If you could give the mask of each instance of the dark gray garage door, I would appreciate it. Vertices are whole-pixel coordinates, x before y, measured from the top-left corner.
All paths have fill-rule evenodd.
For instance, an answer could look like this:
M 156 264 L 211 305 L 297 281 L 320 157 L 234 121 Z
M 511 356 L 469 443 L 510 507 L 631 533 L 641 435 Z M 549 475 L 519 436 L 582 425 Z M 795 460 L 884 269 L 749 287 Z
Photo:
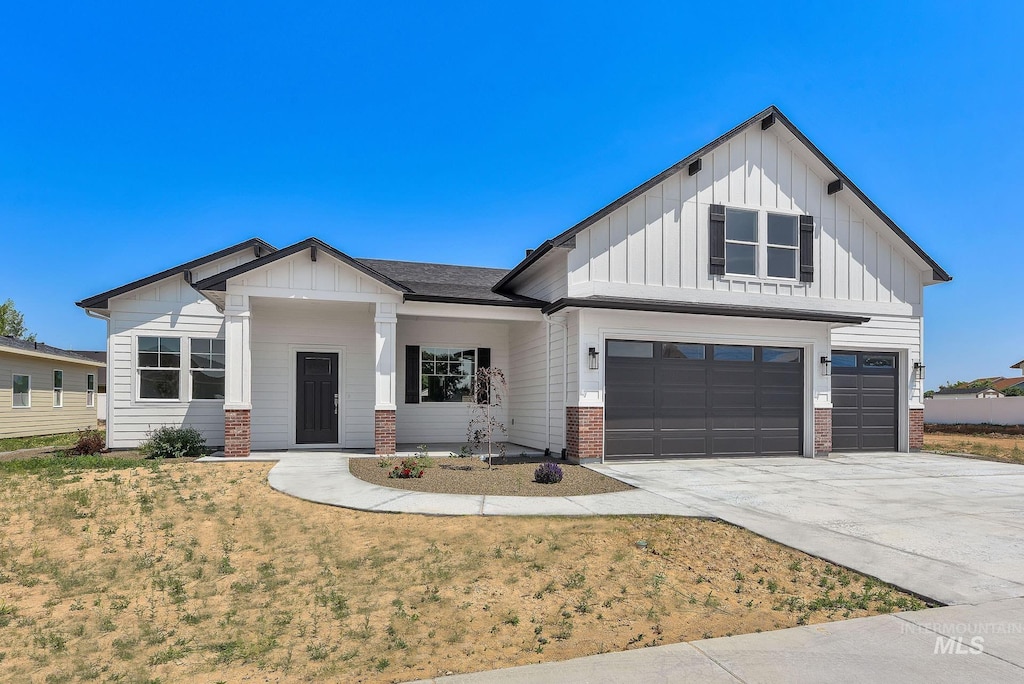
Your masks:
M 898 374 L 897 353 L 842 351 L 833 350 L 832 358 L 833 451 L 892 450 L 897 449 L 897 409 L 898 401 L 897 382 Z
M 605 453 L 608 459 L 627 459 L 722 456 L 797 455 L 801 452 L 803 413 L 803 362 L 801 349 L 640 341 L 609 340 L 606 349 Z

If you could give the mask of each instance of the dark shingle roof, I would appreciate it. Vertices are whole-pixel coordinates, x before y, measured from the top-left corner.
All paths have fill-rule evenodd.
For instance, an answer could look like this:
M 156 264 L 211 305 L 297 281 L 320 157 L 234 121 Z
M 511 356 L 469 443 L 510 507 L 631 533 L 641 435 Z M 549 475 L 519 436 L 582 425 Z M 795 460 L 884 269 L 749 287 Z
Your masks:
M 540 306 L 542 302 L 513 294 L 496 293 L 491 289 L 508 271 L 504 269 L 373 259 L 356 259 L 362 264 L 408 287 L 412 292 L 406 295 L 406 300 L 449 301 L 520 306 Z
M 973 388 L 942 388 L 935 393 L 937 394 L 950 395 L 957 394 L 955 395 L 966 394 L 978 394 L 994 388 L 990 387 L 975 387 Z
M 61 357 L 92 364 L 103 363 L 74 352 L 58 348 L 42 343 L 34 342 L 18 339 L 8 336 L 0 336 L 0 350 L 7 349 L 18 351 L 26 351 L 53 356 Z

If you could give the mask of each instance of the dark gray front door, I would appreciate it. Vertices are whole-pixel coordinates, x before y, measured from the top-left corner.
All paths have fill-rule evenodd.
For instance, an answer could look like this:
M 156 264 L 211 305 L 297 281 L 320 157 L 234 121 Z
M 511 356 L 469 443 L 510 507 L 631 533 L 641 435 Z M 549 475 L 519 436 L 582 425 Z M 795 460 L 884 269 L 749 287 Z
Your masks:
M 641 341 L 609 340 L 606 346 L 605 454 L 608 459 L 626 459 L 725 456 L 798 455 L 801 451 L 804 397 L 802 349 Z
M 842 351 L 832 350 L 832 447 L 834 451 L 850 451 L 871 450 L 888 451 L 897 449 L 898 359 L 897 353 Z
M 296 402 L 296 444 L 338 444 L 338 404 L 339 382 L 338 353 L 298 352 L 296 361 L 297 377 Z

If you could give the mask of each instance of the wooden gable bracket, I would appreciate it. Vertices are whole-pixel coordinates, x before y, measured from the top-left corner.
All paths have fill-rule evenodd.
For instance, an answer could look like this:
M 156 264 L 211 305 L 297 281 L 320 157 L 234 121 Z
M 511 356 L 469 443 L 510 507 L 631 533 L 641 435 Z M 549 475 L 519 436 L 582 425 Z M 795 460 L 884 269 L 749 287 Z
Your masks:
M 766 130 L 776 123 L 776 119 L 775 114 L 773 113 L 768 115 L 768 116 L 761 120 L 761 130 Z
M 690 164 L 688 168 L 688 175 L 693 176 L 702 170 L 702 159 L 698 158 L 698 159 Z
M 317 260 L 317 248 L 314 244 L 310 248 L 310 258 L 312 262 L 316 262 Z
M 254 245 L 253 249 L 255 258 L 259 259 L 262 255 L 262 249 L 260 245 Z
M 836 179 L 828 184 L 827 189 L 827 193 L 831 195 L 835 194 L 842 190 L 844 187 L 843 181 L 840 179 Z

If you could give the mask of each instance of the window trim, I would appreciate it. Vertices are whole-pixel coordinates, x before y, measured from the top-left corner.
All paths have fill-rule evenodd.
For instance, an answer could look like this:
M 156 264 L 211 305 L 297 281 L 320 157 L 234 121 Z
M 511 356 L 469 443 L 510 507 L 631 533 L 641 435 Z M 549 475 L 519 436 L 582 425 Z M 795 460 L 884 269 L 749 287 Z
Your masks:
M 226 338 L 222 337 L 197 337 L 187 337 L 188 353 L 188 365 L 186 370 L 188 386 L 188 402 L 201 402 L 218 403 L 223 404 L 226 399 L 226 381 L 227 355 Z M 220 340 L 225 342 L 225 348 L 224 355 L 225 367 L 220 371 L 224 373 L 224 398 L 219 399 L 199 398 L 194 397 L 194 387 L 193 372 L 197 370 L 218 370 L 214 369 L 192 368 L 192 341 Z
M 420 391 L 420 398 L 419 405 L 427 404 L 437 406 L 454 405 L 477 404 L 476 395 L 472 388 L 475 383 L 476 372 L 479 368 L 479 348 L 471 344 L 441 344 L 423 343 L 419 345 L 420 353 L 418 368 L 418 375 Z M 423 354 L 428 349 L 444 349 L 450 351 L 473 351 L 473 370 L 469 376 L 470 380 L 470 393 L 471 401 L 433 401 L 425 397 L 422 392 L 424 374 L 423 369 Z M 425 375 L 439 375 L 435 373 Z
M 63 369 L 52 369 L 52 386 L 53 408 L 63 408 L 64 388 L 64 373 Z M 58 372 L 60 375 L 60 384 L 58 388 L 57 377 Z
M 86 408 L 95 408 L 96 384 L 96 374 L 92 373 L 86 373 Z M 92 387 L 90 390 L 90 381 L 91 380 Z
M 187 403 L 183 398 L 183 386 L 181 375 L 182 370 L 180 344 L 185 337 L 173 335 L 165 335 L 159 334 L 140 334 L 133 337 L 133 358 L 132 363 L 134 371 L 135 388 L 134 395 L 135 401 L 139 403 L 161 403 L 165 404 L 172 403 Z M 179 339 L 179 364 L 177 369 L 143 366 L 139 366 L 139 357 L 138 340 L 143 337 L 162 339 Z M 147 398 L 141 397 L 141 372 L 147 370 L 178 370 L 178 396 L 174 398 Z
M 740 204 L 722 204 L 725 210 L 725 231 L 724 242 L 725 270 L 724 274 L 716 277 L 733 280 L 750 279 L 780 283 L 806 285 L 811 284 L 800 280 L 800 220 L 801 212 L 787 209 L 771 209 L 761 206 L 752 206 Z M 757 243 L 728 239 L 728 216 L 730 210 L 754 212 L 757 216 Z M 795 218 L 797 222 L 796 246 L 768 244 L 768 214 L 772 214 Z M 794 277 L 770 276 L 767 272 L 767 256 L 769 247 L 790 249 L 795 253 L 796 273 Z M 755 245 L 755 274 L 728 272 L 728 247 L 729 243 L 745 245 Z
M 31 374 L 21 373 L 16 373 L 12 372 L 12 409 L 17 410 L 29 409 L 32 408 L 32 387 Z M 28 389 L 27 393 L 28 403 L 23 406 L 19 406 L 14 403 L 14 399 L 17 394 L 14 387 L 14 377 L 25 377 L 28 381 Z

